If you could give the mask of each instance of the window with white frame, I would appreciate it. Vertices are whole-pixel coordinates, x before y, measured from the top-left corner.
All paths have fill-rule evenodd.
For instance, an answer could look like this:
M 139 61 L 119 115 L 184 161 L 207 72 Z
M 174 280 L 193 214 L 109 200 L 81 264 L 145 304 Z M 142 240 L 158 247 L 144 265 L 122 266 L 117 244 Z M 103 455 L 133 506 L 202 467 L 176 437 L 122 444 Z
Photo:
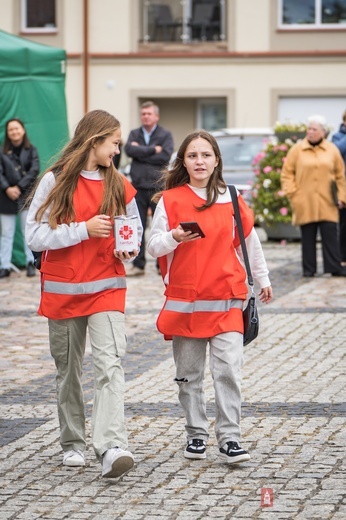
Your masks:
M 279 26 L 282 28 L 342 28 L 346 29 L 346 0 L 279 0 Z
M 21 9 L 22 31 L 27 32 L 56 32 L 57 27 L 56 18 L 56 0 L 21 0 Z

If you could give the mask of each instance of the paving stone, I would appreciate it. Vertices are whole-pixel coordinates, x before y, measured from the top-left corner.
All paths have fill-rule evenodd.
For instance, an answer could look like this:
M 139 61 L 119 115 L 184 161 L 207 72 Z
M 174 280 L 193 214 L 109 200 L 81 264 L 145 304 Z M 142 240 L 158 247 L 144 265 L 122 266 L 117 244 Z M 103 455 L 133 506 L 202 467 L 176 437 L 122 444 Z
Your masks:
M 157 518 L 180 520 L 215 518 L 220 519 L 307 520 L 344 520 L 346 516 L 344 449 L 346 440 L 345 365 L 344 361 L 346 298 L 346 281 L 324 276 L 302 280 L 300 270 L 300 243 L 284 245 L 268 242 L 263 244 L 270 266 L 275 299 L 268 307 L 259 303 L 261 329 L 259 338 L 244 350 L 242 425 L 242 445 L 251 453 L 251 460 L 245 464 L 230 466 L 220 461 L 214 431 L 215 404 L 212 378 L 207 370 L 205 384 L 210 431 L 206 460 L 190 461 L 183 457 L 185 442 L 184 419 L 177 397 L 171 342 L 165 342 L 155 328 L 155 321 L 163 301 L 163 283 L 156 273 L 155 262 L 149 258 L 145 277 L 129 279 L 126 318 L 128 349 L 123 363 L 126 376 L 126 396 L 125 407 L 130 447 L 134 454 L 136 463 L 132 471 L 121 479 L 101 479 L 101 465 L 96 461 L 91 444 L 91 414 L 94 384 L 91 351 L 89 343 L 86 350 L 83 379 L 87 418 L 87 467 L 78 469 L 63 467 L 57 415 L 54 364 L 49 354 L 47 320 L 35 314 L 39 298 L 40 286 L 38 277 L 28 278 L 22 272 L 0 282 L 0 367 L 0 520 L 109 520 L 153 520 Z M 274 490 L 274 507 L 260 508 L 261 489 L 266 487 Z

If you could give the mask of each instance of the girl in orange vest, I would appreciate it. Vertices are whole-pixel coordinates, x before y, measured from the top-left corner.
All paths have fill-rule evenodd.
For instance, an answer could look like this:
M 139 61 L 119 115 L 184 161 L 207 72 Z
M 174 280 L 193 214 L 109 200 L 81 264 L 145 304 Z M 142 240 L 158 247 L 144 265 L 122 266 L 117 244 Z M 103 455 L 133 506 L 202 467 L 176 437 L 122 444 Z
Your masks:
M 61 445 L 64 451 L 63 464 L 67 466 L 84 466 L 85 434 L 84 402 L 81 381 L 83 359 L 88 328 L 94 363 L 95 390 L 92 420 L 92 434 L 95 453 L 102 465 L 102 477 L 118 477 L 134 465 L 133 455 L 127 450 L 128 442 L 124 419 L 124 376 L 121 360 L 126 348 L 124 317 L 126 282 L 123 262 L 138 255 L 137 248 L 132 255 L 116 248 L 113 229 L 114 216 L 124 214 L 138 215 L 138 235 L 141 239 L 142 231 L 133 186 L 113 167 L 113 156 L 118 154 L 121 137 L 120 123 L 115 117 L 102 110 L 94 110 L 85 115 L 77 126 L 74 136 L 55 163 L 40 180 L 30 205 L 26 228 L 26 237 L 29 247 L 35 252 L 43 252 L 40 269 L 42 289 L 39 314 L 48 317 L 50 347 L 57 369 L 57 390 Z
M 210 348 L 210 367 L 214 383 L 216 411 L 215 431 L 221 457 L 228 463 L 237 463 L 249 460 L 250 456 L 240 445 L 241 369 L 243 358 L 243 332 L 242 309 L 248 293 L 245 270 L 240 260 L 242 255 L 230 193 L 222 177 L 222 160 L 219 148 L 213 136 L 203 130 L 188 135 L 181 145 L 171 171 L 166 171 L 166 188 L 158 202 L 147 247 L 150 254 L 158 259 L 166 288 L 166 301 L 157 320 L 158 329 L 167 337 L 173 337 L 173 352 L 176 368 L 176 381 L 179 388 L 179 398 L 186 420 L 187 445 L 184 452 L 185 457 L 191 459 L 204 459 L 206 455 L 206 446 L 209 435 L 203 386 L 207 343 Z M 238 198 L 246 242 L 253 275 L 260 287 L 259 297 L 262 302 L 269 303 L 272 298 L 272 290 L 261 245 L 253 226 L 253 215 L 240 195 Z M 197 221 L 204 235 L 184 230 L 180 222 Z

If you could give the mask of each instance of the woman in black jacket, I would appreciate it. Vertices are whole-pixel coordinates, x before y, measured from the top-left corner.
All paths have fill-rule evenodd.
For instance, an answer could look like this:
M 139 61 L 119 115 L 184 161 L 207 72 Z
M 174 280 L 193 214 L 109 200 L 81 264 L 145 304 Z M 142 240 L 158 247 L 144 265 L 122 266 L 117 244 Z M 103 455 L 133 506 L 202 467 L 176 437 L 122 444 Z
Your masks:
M 16 224 L 16 217 L 19 213 L 23 238 L 27 214 L 27 209 L 24 208 L 26 197 L 31 190 L 39 173 L 39 159 L 37 150 L 29 141 L 23 122 L 17 118 L 11 118 L 6 124 L 4 145 L 1 152 L 0 163 L 0 223 L 1 227 L 0 248 L 0 278 L 8 277 L 11 272 L 11 263 L 12 253 Z M 26 258 L 27 272 L 27 276 L 35 276 L 35 270 L 32 253 L 26 244 L 24 239 L 24 249 Z

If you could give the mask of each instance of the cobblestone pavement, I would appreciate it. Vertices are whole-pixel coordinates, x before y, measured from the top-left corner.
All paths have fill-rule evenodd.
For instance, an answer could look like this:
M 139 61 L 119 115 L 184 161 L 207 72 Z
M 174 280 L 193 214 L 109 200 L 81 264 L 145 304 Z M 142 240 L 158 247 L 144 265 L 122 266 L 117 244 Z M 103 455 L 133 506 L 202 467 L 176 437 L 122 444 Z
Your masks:
M 268 306 L 260 305 L 261 332 L 259 338 L 245 349 L 243 380 L 242 444 L 251 454 L 251 461 L 232 468 L 220 462 L 213 429 L 214 405 L 211 377 L 207 374 L 206 385 L 211 433 L 206 460 L 192 461 L 182 457 L 185 440 L 183 416 L 178 404 L 170 342 L 164 342 L 155 328 L 155 321 L 163 300 L 163 285 L 150 259 L 145 277 L 128 279 L 127 328 L 129 343 L 124 365 L 126 372 L 126 412 L 130 446 L 136 461 L 134 469 L 120 479 L 102 479 L 99 465 L 90 446 L 90 421 L 93 379 L 90 347 L 86 353 L 84 380 L 89 448 L 86 453 L 87 467 L 79 469 L 63 467 L 55 398 L 54 366 L 49 353 L 46 319 L 36 315 L 39 292 L 39 278 L 26 278 L 25 271 L 0 281 L 0 478 L 0 519 L 147 520 L 159 518 L 180 520 L 215 519 L 323 519 L 346 520 L 345 436 L 345 349 L 346 279 L 320 275 L 313 279 L 301 279 L 300 244 L 292 243 L 285 245 L 267 242 L 263 244 L 270 271 L 276 299 Z M 273 504 L 267 507 L 261 502 L 261 490 L 269 487 L 273 493 Z

